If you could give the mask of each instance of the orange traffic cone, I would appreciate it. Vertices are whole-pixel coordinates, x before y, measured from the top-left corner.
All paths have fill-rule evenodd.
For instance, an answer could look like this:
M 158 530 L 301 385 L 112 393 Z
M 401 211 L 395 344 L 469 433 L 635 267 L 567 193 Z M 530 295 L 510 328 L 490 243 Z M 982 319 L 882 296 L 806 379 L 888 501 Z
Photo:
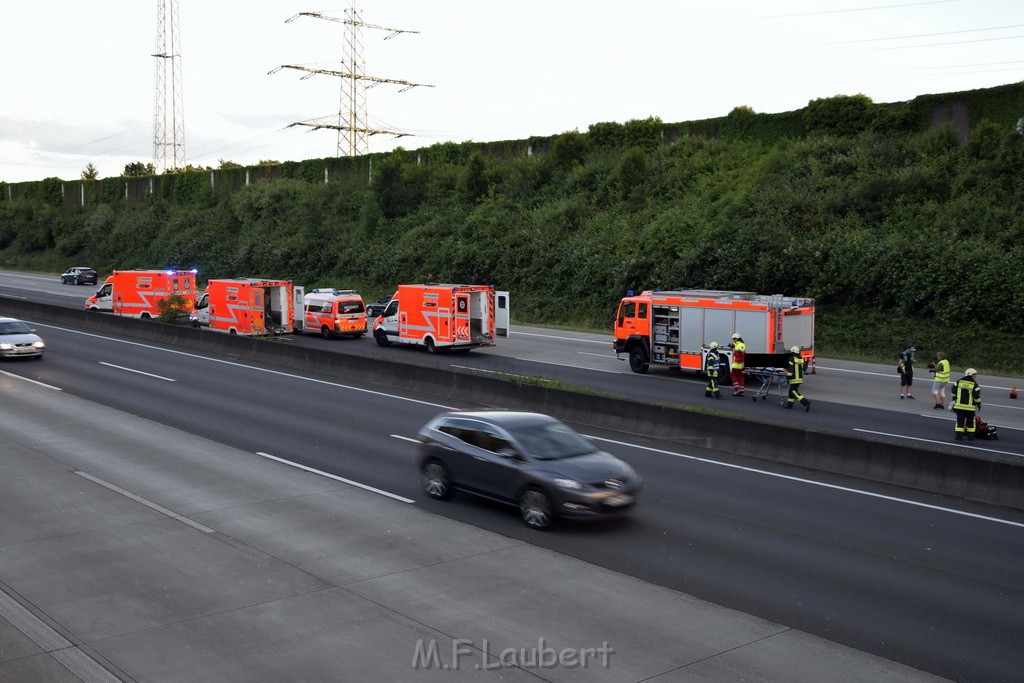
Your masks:
M 1013 386 L 1010 391 L 1010 396 L 1008 396 L 1012 399 L 1017 399 L 1017 387 Z

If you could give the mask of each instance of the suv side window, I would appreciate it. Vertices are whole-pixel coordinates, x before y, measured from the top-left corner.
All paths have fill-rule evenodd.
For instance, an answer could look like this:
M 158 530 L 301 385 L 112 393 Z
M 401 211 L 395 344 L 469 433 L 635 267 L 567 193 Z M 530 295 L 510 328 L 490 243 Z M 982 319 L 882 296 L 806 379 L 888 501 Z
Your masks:
M 477 421 L 458 418 L 453 418 L 439 424 L 438 430 L 454 437 L 472 446 L 496 453 L 504 449 L 515 450 L 507 437 L 494 427 Z

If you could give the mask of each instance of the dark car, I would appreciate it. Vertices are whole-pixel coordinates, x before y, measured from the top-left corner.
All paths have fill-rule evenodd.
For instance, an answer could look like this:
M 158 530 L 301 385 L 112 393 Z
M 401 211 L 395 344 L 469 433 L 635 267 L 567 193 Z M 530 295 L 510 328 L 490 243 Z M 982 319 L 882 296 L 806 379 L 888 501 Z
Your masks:
M 431 498 L 444 499 L 457 489 L 517 506 L 523 522 L 531 528 L 545 529 L 557 518 L 598 518 L 620 514 L 635 505 L 643 481 L 628 464 L 599 449 L 570 427 L 552 417 L 535 413 L 496 411 L 455 412 L 438 415 L 420 430 L 420 470 L 423 489 Z
M 387 307 L 394 296 L 389 296 L 366 305 L 366 314 L 368 323 L 372 324 L 372 322 L 376 317 L 380 316 Z
M 73 284 L 78 285 L 87 284 L 98 285 L 98 276 L 95 270 L 89 267 L 71 267 L 61 275 L 61 280 L 62 284 Z

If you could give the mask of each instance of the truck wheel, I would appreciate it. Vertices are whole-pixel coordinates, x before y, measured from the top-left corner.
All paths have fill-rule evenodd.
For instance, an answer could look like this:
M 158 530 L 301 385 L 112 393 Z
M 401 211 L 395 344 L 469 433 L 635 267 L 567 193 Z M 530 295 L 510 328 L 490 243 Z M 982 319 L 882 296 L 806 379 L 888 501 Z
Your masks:
M 386 347 L 392 345 L 386 334 L 382 331 L 377 331 L 374 335 L 376 341 L 379 347 Z
M 329 339 L 333 336 L 329 328 L 326 325 L 321 327 L 321 336 L 325 339 Z
M 430 354 L 436 354 L 438 350 L 433 339 L 429 337 L 425 341 L 425 345 L 426 351 Z
M 144 312 L 140 314 L 140 319 L 145 320 L 147 320 L 151 318 L 150 314 L 148 312 Z
M 649 363 L 647 359 L 646 354 L 641 348 L 635 348 L 629 352 L 629 362 L 630 368 L 634 373 L 641 374 L 646 373 L 649 368 Z

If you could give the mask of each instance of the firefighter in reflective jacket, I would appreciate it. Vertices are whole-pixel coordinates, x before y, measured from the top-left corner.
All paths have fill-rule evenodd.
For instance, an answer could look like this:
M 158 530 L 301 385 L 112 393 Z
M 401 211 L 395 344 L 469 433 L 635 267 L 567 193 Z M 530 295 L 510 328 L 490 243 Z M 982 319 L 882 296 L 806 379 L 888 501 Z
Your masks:
M 965 376 L 956 382 L 954 389 L 953 401 L 954 401 L 953 409 L 956 415 L 955 440 L 962 440 L 965 432 L 969 441 L 974 441 L 976 429 L 976 414 L 980 409 L 981 404 L 980 393 L 980 387 L 977 383 L 976 378 L 977 371 L 973 368 L 967 368 Z
M 795 346 L 790 349 L 790 358 L 788 362 L 786 373 L 787 380 L 789 387 L 786 408 L 791 410 L 794 406 L 794 402 L 799 401 L 804 407 L 807 412 L 810 408 L 810 402 L 798 392 L 803 381 L 804 367 L 804 362 L 800 354 L 800 348 Z
M 721 359 L 719 353 L 719 344 L 716 342 L 712 342 L 706 355 L 704 368 L 708 378 L 708 384 L 706 388 L 706 397 L 712 397 L 718 399 L 722 398 L 717 382 L 718 375 L 721 364 Z
M 745 352 L 746 346 L 739 332 L 732 335 L 732 348 L 731 377 L 733 388 L 733 396 L 744 397 L 745 379 L 743 371 L 745 366 Z

